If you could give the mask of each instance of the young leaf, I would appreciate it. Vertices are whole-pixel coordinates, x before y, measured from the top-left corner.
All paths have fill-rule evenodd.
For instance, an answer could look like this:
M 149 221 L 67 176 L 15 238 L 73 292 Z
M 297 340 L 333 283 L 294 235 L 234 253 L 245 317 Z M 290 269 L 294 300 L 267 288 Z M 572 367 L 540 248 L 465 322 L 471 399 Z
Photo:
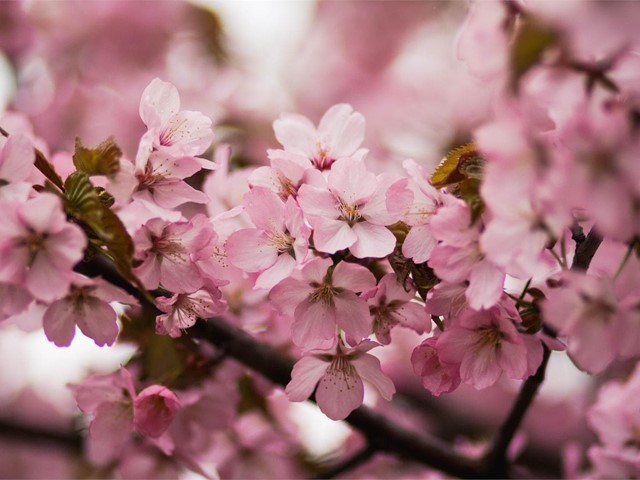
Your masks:
M 88 148 L 83 145 L 78 137 L 76 138 L 75 149 L 73 156 L 73 162 L 77 170 L 85 173 L 89 175 L 112 175 L 118 172 L 120 167 L 119 161 L 122 155 L 122 151 L 115 142 L 114 137 L 110 137 L 95 148 Z

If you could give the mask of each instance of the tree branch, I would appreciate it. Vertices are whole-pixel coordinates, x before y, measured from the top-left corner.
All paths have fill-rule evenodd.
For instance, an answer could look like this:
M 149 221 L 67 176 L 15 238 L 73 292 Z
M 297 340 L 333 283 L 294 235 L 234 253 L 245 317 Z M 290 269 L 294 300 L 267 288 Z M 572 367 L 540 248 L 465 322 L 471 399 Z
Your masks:
M 45 444 L 50 446 L 55 445 L 79 453 L 83 450 L 83 439 L 78 433 L 70 431 L 64 432 L 49 429 L 37 428 L 29 425 L 16 423 L 8 419 L 0 418 L 0 437 L 4 437 L 13 441 L 23 441 L 31 443 Z
M 592 259 L 603 240 L 594 226 L 587 235 L 586 237 L 582 236 L 582 237 L 574 235 L 573 237 L 576 241 L 576 249 L 571 269 L 574 270 L 587 270 L 590 264 Z
M 526 413 L 533 402 L 541 384 L 543 383 L 546 369 L 550 355 L 550 351 L 545 345 L 544 348 L 542 361 L 535 374 L 527 378 L 523 384 L 519 392 L 515 402 L 507 418 L 501 427 L 490 448 L 485 455 L 483 459 L 487 477 L 500 478 L 505 478 L 508 476 L 507 465 L 507 450 Z

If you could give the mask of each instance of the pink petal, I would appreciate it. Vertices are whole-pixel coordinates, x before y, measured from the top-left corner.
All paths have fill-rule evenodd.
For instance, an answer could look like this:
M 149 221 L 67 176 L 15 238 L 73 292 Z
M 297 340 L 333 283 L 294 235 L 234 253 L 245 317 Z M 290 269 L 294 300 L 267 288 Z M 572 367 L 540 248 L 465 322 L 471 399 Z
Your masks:
M 22 223 L 27 225 L 37 233 L 47 233 L 56 231 L 66 224 L 66 218 L 63 212 L 61 200 L 56 196 L 48 193 L 42 193 L 28 201 L 19 208 L 18 215 Z
M 368 257 L 375 258 L 381 258 L 387 256 L 394 250 L 396 243 L 396 239 L 392 232 L 385 227 L 376 225 L 366 222 L 361 222 L 356 224 L 351 228 L 357 237 L 357 241 L 349 247 L 350 252 L 358 258 L 364 258 Z
M 382 372 L 379 359 L 372 355 L 365 354 L 350 361 L 362 379 L 368 382 L 378 390 L 380 394 L 385 400 L 390 401 L 396 390 L 393 381 Z
M 338 201 L 334 195 L 328 190 L 305 184 L 300 187 L 298 194 L 298 201 L 306 217 L 307 216 L 325 217 L 327 218 L 336 219 L 339 217 L 338 206 Z
M 78 312 L 75 318 L 75 322 L 83 333 L 88 337 L 93 339 L 98 346 L 111 345 L 115 342 L 118 333 L 117 318 L 116 313 L 109 304 L 99 299 L 90 297 L 86 299 L 83 310 Z
M 335 308 L 338 325 L 341 328 L 349 335 L 355 339 L 360 340 L 368 336 L 372 333 L 372 323 L 367 302 L 358 297 L 351 291 L 344 291 L 334 297 Z
M 148 86 L 144 90 L 140 101 L 139 112 L 141 118 L 147 127 L 151 128 L 158 127 L 179 111 L 180 103 L 179 94 L 175 86 L 170 83 L 162 81 L 155 77 Z
M 36 256 L 32 265 L 27 274 L 25 285 L 28 291 L 36 298 L 48 302 L 61 298 L 67 293 L 70 283 L 68 276 L 72 272 L 69 270 L 68 272 L 60 271 L 46 252 L 40 251 Z
M 279 282 L 290 275 L 293 271 L 296 265 L 296 260 L 290 255 L 285 253 L 279 256 L 275 264 L 262 272 L 257 278 L 254 287 L 262 289 L 269 289 L 276 285 Z
M 354 112 L 351 106 L 347 104 L 339 104 L 333 106 L 325 113 L 320 121 L 318 128 L 318 134 L 325 139 L 330 146 L 331 153 L 334 158 L 339 158 L 352 155 L 363 142 L 365 133 L 365 119 L 360 113 Z
M 503 293 L 503 288 L 505 276 L 496 266 L 485 260 L 478 263 L 472 268 L 469 277 L 469 286 L 466 292 L 466 297 L 470 307 L 477 310 L 489 308 L 497 303 Z
M 233 265 L 247 272 L 260 272 L 274 265 L 278 258 L 278 251 L 276 246 L 272 245 L 268 236 L 264 231 L 257 229 L 244 229 L 236 232 L 231 235 L 226 242 L 225 247 L 229 260 Z
M 316 348 L 320 346 L 326 341 L 336 337 L 336 309 L 322 302 L 313 302 L 309 300 L 305 300 L 295 308 L 294 316 L 295 320 L 291 330 L 292 339 L 295 344 L 308 350 Z
M 133 410 L 130 404 L 123 402 L 105 402 L 100 405 L 95 412 L 95 416 L 89 428 L 89 457 L 91 461 L 99 465 L 103 465 L 119 457 L 122 451 L 129 440 L 133 429 Z
M 314 150 L 316 146 L 316 133 L 314 125 L 306 117 L 296 114 L 283 114 L 279 119 L 274 122 L 273 126 L 276 139 L 289 151 L 311 154 Z
M 34 168 L 35 154 L 34 148 L 28 137 L 22 134 L 14 134 L 9 137 L 0 155 L 0 178 L 11 183 L 26 181 Z
M 73 309 L 73 305 L 67 298 L 56 301 L 49 306 L 44 315 L 43 320 L 44 331 L 48 339 L 53 342 L 57 347 L 65 347 L 70 345 L 75 333 L 75 315 Z
M 334 253 L 340 250 L 351 247 L 358 239 L 354 229 L 351 228 L 347 222 L 318 217 L 312 224 L 314 229 L 313 237 L 315 248 L 322 252 L 330 253 Z
M 344 369 L 338 370 L 330 367 L 320 381 L 317 389 L 315 398 L 321 411 L 330 418 L 334 420 L 341 420 L 345 418 L 354 410 L 362 404 L 364 397 L 364 387 L 361 379 L 353 366 L 348 363 Z
M 304 401 L 310 397 L 317 384 L 325 373 L 329 365 L 326 361 L 322 360 L 316 356 L 311 355 L 301 358 L 294 366 L 291 375 L 291 380 L 286 386 L 285 391 L 290 401 Z
M 288 278 L 283 280 L 272 289 L 270 293 L 269 298 L 280 312 L 288 315 L 292 315 L 296 307 L 310 295 L 313 289 L 308 284 L 292 278 Z
M 331 192 L 337 195 L 346 203 L 351 204 L 364 203 L 374 192 L 378 184 L 375 175 L 367 170 L 363 162 L 346 158 L 335 161 L 328 176 L 328 184 Z
M 333 286 L 350 290 L 354 292 L 360 292 L 375 287 L 376 281 L 374 276 L 369 269 L 361 265 L 342 261 L 335 268 L 332 277 L 332 284 Z
M 280 232 L 284 230 L 285 217 L 284 214 L 284 203 L 277 194 L 266 188 L 260 187 L 255 187 L 243 197 L 243 203 L 246 212 L 256 227 L 268 232 Z

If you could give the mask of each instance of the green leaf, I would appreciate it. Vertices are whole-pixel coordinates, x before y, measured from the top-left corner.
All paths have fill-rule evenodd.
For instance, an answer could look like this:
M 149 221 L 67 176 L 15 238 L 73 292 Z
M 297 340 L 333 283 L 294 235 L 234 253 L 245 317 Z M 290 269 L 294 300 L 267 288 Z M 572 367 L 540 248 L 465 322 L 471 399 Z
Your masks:
M 120 274 L 135 285 L 142 291 L 147 291 L 134 274 L 132 268 L 132 260 L 134 249 L 133 242 L 124 225 L 114 212 L 104 205 L 103 200 L 97 189 L 92 184 L 86 172 L 74 172 L 66 179 L 64 199 L 67 213 L 89 229 L 102 243 L 103 248 L 101 252 L 109 257 L 114 263 Z
M 527 16 L 522 18 L 523 22 L 517 32 L 511 47 L 509 60 L 510 70 L 510 85 L 513 92 L 517 94 L 521 79 L 529 70 L 541 62 L 545 52 L 558 43 L 558 36 L 555 31 L 531 17 Z
M 76 138 L 75 149 L 73 156 L 73 162 L 77 170 L 85 173 L 89 175 L 112 175 L 118 172 L 120 167 L 120 159 L 122 156 L 122 151 L 115 142 L 114 137 L 110 137 L 95 148 L 88 148 L 83 146 L 79 138 Z

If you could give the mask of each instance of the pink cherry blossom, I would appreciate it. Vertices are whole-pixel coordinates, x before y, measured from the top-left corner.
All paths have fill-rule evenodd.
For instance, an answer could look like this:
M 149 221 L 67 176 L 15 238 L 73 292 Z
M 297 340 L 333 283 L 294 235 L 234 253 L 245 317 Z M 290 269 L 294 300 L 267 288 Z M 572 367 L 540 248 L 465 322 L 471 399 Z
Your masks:
M 317 385 L 315 399 L 321 411 L 330 418 L 334 420 L 342 420 L 362 404 L 364 396 L 363 379 L 373 385 L 385 400 L 390 400 L 395 392 L 395 387 L 392 381 L 382 372 L 379 360 L 366 352 L 378 345 L 374 342 L 365 340 L 355 347 L 346 349 L 339 343 L 334 353 L 316 353 L 305 356 L 296 363 L 291 374 L 291 380 L 286 387 L 285 392 L 291 401 L 303 401 L 310 397 Z
M 213 285 L 209 285 L 208 288 L 204 288 L 190 294 L 177 293 L 169 297 L 160 297 L 156 298 L 156 306 L 165 313 L 156 317 L 156 333 L 160 335 L 168 335 L 174 338 L 180 337 L 183 331 L 193 326 L 198 318 L 206 319 L 223 312 L 226 308 L 226 304 L 221 299 L 221 293 L 219 289 Z
M 359 258 L 371 257 L 376 258 L 384 257 L 393 251 L 396 241 L 395 236 L 384 226 L 393 224 L 398 219 L 398 215 L 391 215 L 386 209 L 386 191 L 395 180 L 390 177 L 376 176 L 367 170 L 363 162 L 346 159 L 336 161 L 328 175 L 326 187 L 322 188 L 306 184 L 299 189 L 298 200 L 305 216 L 314 230 L 313 237 L 315 248 L 322 252 L 331 253 L 348 248 L 353 255 Z
M 452 201 L 450 205 L 441 206 L 431 220 L 430 227 L 431 232 L 439 242 L 431 252 L 428 263 L 438 277 L 449 283 L 457 284 L 468 280 L 468 287 L 465 293 L 469 306 L 475 309 L 488 308 L 497 303 L 502 294 L 505 274 L 485 256 L 479 243 L 480 227 L 479 221 L 471 225 L 471 213 L 469 208 L 463 201 Z
M 32 143 L 26 135 L 20 133 L 11 135 L 4 141 L 4 137 L 0 137 L 0 198 L 7 198 L 15 195 L 16 189 L 20 194 L 27 190 L 31 190 L 27 182 L 34 169 L 35 151 Z
M 461 382 L 459 365 L 455 363 L 447 363 L 442 361 L 438 354 L 437 337 L 434 336 L 427 339 L 414 349 L 411 356 L 411 360 L 415 374 L 421 377 L 423 387 L 433 395 L 438 396 L 444 393 L 449 393 L 455 390 Z
M 415 288 L 411 286 L 407 289 L 399 283 L 396 274 L 388 273 L 380 280 L 376 288 L 362 293 L 361 297 L 367 300 L 373 321 L 373 332 L 380 343 L 387 346 L 391 341 L 390 330 L 397 325 L 413 329 L 420 335 L 431 330 L 431 322 L 425 311 L 423 306 L 416 302 L 412 302 L 416 294 Z
M 254 287 L 268 289 L 290 275 L 294 268 L 305 260 L 308 249 L 309 228 L 304 224 L 301 210 L 293 198 L 289 198 L 285 203 L 272 191 L 262 187 L 254 187 L 251 192 L 246 194 L 243 201 L 244 209 L 256 228 L 242 229 L 235 232 L 228 238 L 225 247 L 230 262 L 245 271 L 259 273 Z
M 330 108 L 321 119 L 317 129 L 309 119 L 301 115 L 295 114 L 283 114 L 273 125 L 276 137 L 283 146 L 284 150 L 272 150 L 268 152 L 270 158 L 284 157 L 296 162 L 307 168 L 315 168 L 321 171 L 330 169 L 335 161 L 343 158 L 362 159 L 367 151 L 359 148 L 364 138 L 365 122 L 364 117 L 347 104 L 338 104 Z
M 563 274 L 561 286 L 549 291 L 546 300 L 542 305 L 543 319 L 561 335 L 567 337 L 568 351 L 572 359 L 580 368 L 593 373 L 602 372 L 617 356 L 634 356 L 638 354 L 637 340 L 640 333 L 639 328 L 640 313 L 636 307 L 640 298 L 637 290 L 629 289 L 635 283 L 614 283 L 611 278 L 571 272 Z
M 3 213 L 3 220 L 0 224 L 0 281 L 24 287 L 34 298 L 47 302 L 60 298 L 66 294 L 71 281 L 73 266 L 82 259 L 87 241 L 81 229 L 77 226 L 67 222 L 60 199 L 52 194 L 43 193 L 22 203 L 9 200 L 0 200 L 0 209 Z
M 449 195 L 444 195 L 430 184 L 429 175 L 414 160 L 406 160 L 403 165 L 409 176 L 406 182 L 397 182 L 391 186 L 387 192 L 386 203 L 389 212 L 400 214 L 400 220 L 411 227 L 402 245 L 402 254 L 407 258 L 411 259 L 418 264 L 423 263 L 429 259 L 431 253 L 437 242 L 431 231 L 429 223 L 432 217 L 440 206 L 448 199 Z
M 522 379 L 534 374 L 542 360 L 543 347 L 540 341 L 532 336 L 519 333 L 514 323 L 519 318 L 513 307 L 501 304 L 487 310 L 477 311 L 467 310 L 453 323 L 449 323 L 444 331 L 438 338 L 436 345 L 439 359 L 448 364 L 459 364 L 461 380 L 479 389 L 493 385 L 503 372 L 512 379 Z
M 315 258 L 307 263 L 295 277 L 286 278 L 273 288 L 270 294 L 270 299 L 281 312 L 294 317 L 295 321 L 292 327 L 292 341 L 305 349 L 316 348 L 329 340 L 335 342 L 337 326 L 348 335 L 359 341 L 371 333 L 371 319 L 366 301 L 355 294 L 376 286 L 375 277 L 367 268 L 353 263 L 341 262 L 334 266 L 330 259 Z
M 75 335 L 75 327 L 78 326 L 84 335 L 93 339 L 98 346 L 112 345 L 116 339 L 118 333 L 117 318 L 116 313 L 109 303 L 115 301 L 135 306 L 138 303 L 136 299 L 101 279 L 91 280 L 77 275 L 73 280 L 69 293 L 65 297 L 54 302 L 47 308 L 43 318 L 43 326 L 47 338 L 58 346 L 69 346 Z
M 157 150 L 167 155 L 174 157 L 193 156 L 201 154 L 209 147 L 213 139 L 213 133 L 211 129 L 211 120 L 200 112 L 180 110 L 180 100 L 178 91 L 173 85 L 156 78 L 144 90 L 140 103 L 139 113 L 148 130 L 141 140 L 136 160 L 136 168 L 144 170 L 147 159 L 153 150 Z
M 151 385 L 140 392 L 136 397 L 133 404 L 134 410 L 134 426 L 138 432 L 148 437 L 155 438 L 160 437 L 170 426 L 176 412 L 181 405 L 175 394 L 170 390 L 163 386 L 157 385 Z
M 147 288 L 154 289 L 161 285 L 168 290 L 177 293 L 191 293 L 202 287 L 204 280 L 192 256 L 215 240 L 215 233 L 207 218 L 201 215 L 197 215 L 187 222 L 180 222 L 172 223 L 156 218 L 149 221 L 134 236 L 136 247 L 136 256 L 142 263 L 134 270 Z

